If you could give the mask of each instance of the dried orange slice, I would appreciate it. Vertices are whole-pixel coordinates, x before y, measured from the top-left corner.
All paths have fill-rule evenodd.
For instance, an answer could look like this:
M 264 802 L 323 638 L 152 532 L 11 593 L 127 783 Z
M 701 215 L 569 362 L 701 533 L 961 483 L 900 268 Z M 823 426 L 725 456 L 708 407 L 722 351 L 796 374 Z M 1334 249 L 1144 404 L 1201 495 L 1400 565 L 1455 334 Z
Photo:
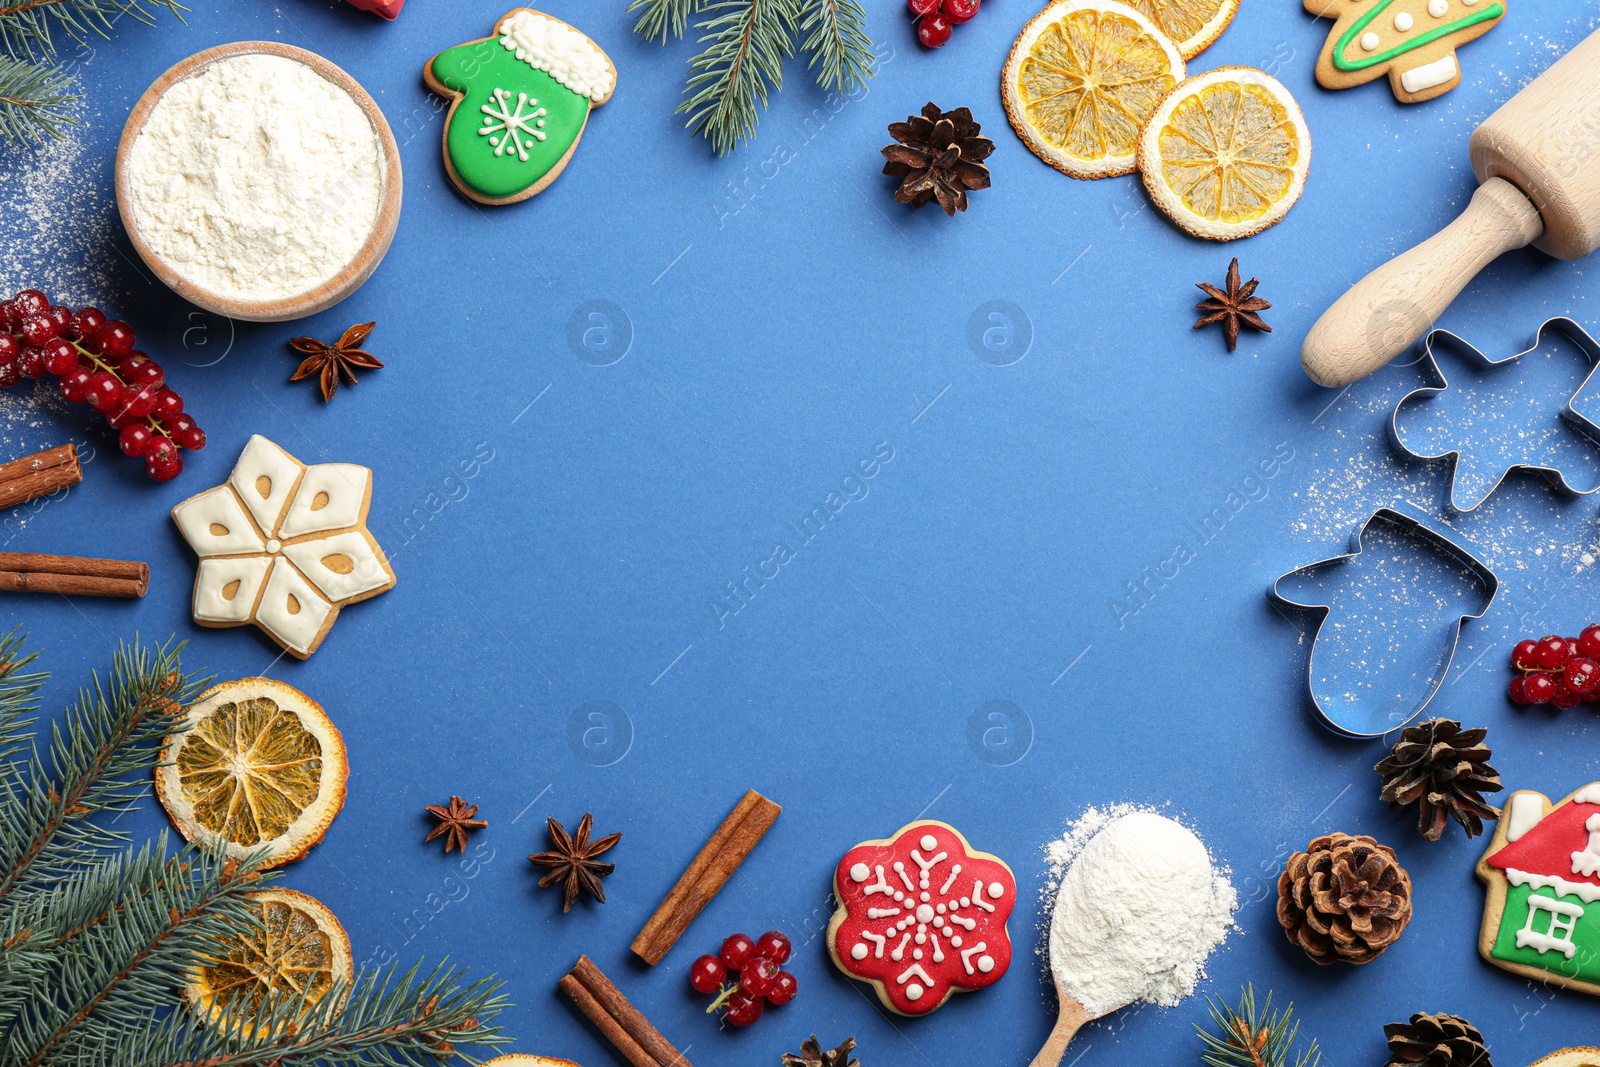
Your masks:
M 1145 15 L 1114 0 L 1056 0 L 1028 23 L 1014 45 L 1003 72 L 1002 89 L 1007 114 L 1018 136 L 1042 159 L 1073 177 L 1088 179 L 1128 174 L 1135 168 L 1139 129 L 1170 89 L 1186 77 L 1185 61 L 1171 40 Z
M 335 916 L 315 898 L 290 889 L 269 889 L 249 895 L 258 922 L 221 937 L 215 947 L 193 971 L 183 993 L 190 1006 L 214 1022 L 226 1021 L 247 1036 L 253 1032 L 254 1023 L 286 998 L 303 999 L 308 1008 L 349 983 L 355 970 L 349 937 Z
M 187 711 L 187 729 L 170 736 L 155 775 L 156 794 L 176 827 L 187 840 L 209 848 L 226 839 L 228 856 L 241 860 L 265 847 L 267 868 L 302 858 L 321 839 L 345 800 L 349 770 L 343 738 L 319 705 L 291 686 L 266 678 L 247 678 L 210 687 Z
M 481 1067 L 578 1067 L 578 1065 L 569 1060 L 517 1053 L 498 1056 L 482 1062 Z
M 1162 101 L 1144 127 L 1139 142 L 1139 166 L 1153 201 L 1182 228 L 1193 235 L 1221 241 L 1250 236 L 1279 222 L 1302 195 L 1309 168 L 1312 144 L 1304 115 L 1289 91 L 1273 77 L 1253 68 L 1223 67 L 1183 81 Z
M 1239 10 L 1240 0 L 1124 0 L 1132 7 L 1144 14 L 1171 38 L 1185 60 L 1192 60 L 1212 44 L 1227 27 Z

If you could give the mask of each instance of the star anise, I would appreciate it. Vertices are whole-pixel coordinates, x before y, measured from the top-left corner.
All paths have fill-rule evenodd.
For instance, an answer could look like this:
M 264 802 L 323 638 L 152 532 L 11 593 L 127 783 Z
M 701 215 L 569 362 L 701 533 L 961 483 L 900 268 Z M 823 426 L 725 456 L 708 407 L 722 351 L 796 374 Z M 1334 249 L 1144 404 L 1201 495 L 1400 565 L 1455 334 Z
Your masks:
M 446 853 L 454 849 L 464 852 L 470 832 L 488 827 L 487 821 L 475 818 L 478 811 L 478 805 L 468 805 L 458 796 L 452 795 L 448 805 L 425 805 L 426 812 L 440 822 L 425 837 L 425 843 L 444 836 Z
M 380 369 L 385 365 L 360 347 L 375 328 L 376 321 L 349 327 L 335 344 L 329 345 L 311 337 L 297 337 L 290 340 L 291 347 L 307 356 L 289 381 L 298 381 L 320 373 L 320 385 L 324 402 L 330 401 L 337 389 L 341 378 L 349 385 L 357 384 L 355 369 Z
M 586 812 L 578 825 L 575 834 L 569 835 L 562 824 L 553 818 L 547 819 L 550 838 L 554 846 L 553 850 L 528 856 L 530 862 L 537 866 L 551 868 L 550 873 L 543 876 L 537 884 L 541 889 L 562 883 L 564 891 L 563 913 L 569 912 L 581 893 L 587 890 L 600 904 L 606 900 L 600 878 L 614 872 L 615 864 L 598 861 L 594 858 L 609 850 L 621 840 L 622 834 L 615 833 L 591 842 L 593 815 Z
M 969 108 L 961 107 L 945 113 L 932 101 L 924 106 L 920 115 L 908 116 L 908 121 L 889 124 L 888 131 L 897 142 L 880 150 L 887 161 L 882 173 L 903 179 L 895 194 L 896 201 L 918 209 L 935 198 L 948 217 L 968 208 L 968 191 L 991 187 L 990 171 L 983 163 L 996 148 L 992 140 L 979 135 L 982 126 L 974 120 Z
M 859 1067 L 859 1061 L 850 1057 L 856 1043 L 853 1037 L 847 1038 L 843 1044 L 830 1051 L 823 1051 L 815 1034 L 803 1042 L 799 1054 L 787 1053 L 782 1054 L 782 1067 Z
M 1263 332 L 1271 332 L 1271 327 L 1262 320 L 1257 312 L 1268 309 L 1273 305 L 1254 295 L 1259 282 L 1254 278 L 1241 286 L 1237 257 L 1230 264 L 1226 279 L 1227 291 L 1223 291 L 1207 283 L 1195 283 L 1209 297 L 1195 306 L 1206 313 L 1195 325 L 1195 329 L 1222 322 L 1229 352 L 1236 350 L 1241 324 Z

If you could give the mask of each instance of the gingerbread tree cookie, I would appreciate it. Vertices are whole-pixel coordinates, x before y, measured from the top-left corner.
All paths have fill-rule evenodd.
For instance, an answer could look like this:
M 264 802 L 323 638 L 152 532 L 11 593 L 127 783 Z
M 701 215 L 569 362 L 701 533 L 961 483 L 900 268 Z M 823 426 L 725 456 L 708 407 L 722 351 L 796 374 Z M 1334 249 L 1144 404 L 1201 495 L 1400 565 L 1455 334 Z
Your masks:
M 1303 0 L 1305 9 L 1314 16 L 1336 19 L 1318 61 L 1316 72 L 1319 83 L 1330 89 L 1341 89 L 1365 83 L 1387 74 L 1395 97 L 1403 103 L 1418 103 L 1438 97 L 1457 86 L 1462 78 L 1455 49 L 1489 32 L 1507 13 L 1504 0 Z
M 616 86 L 616 71 L 608 56 L 591 39 L 567 23 L 528 8 L 517 8 L 500 18 L 493 36 L 450 48 L 427 61 L 423 79 L 434 92 L 454 98 L 444 129 L 444 155 L 451 180 L 464 195 L 482 204 L 509 204 L 535 196 L 556 179 L 569 162 L 585 129 L 590 110 L 607 102 Z

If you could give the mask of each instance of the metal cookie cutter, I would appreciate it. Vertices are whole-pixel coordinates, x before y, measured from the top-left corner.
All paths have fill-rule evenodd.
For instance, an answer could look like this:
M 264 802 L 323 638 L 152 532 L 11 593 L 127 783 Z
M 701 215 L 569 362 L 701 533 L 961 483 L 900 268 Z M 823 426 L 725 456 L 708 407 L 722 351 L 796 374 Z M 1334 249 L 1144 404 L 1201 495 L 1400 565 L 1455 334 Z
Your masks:
M 1462 450 L 1458 448 L 1437 454 L 1422 453 L 1409 448 L 1401 438 L 1398 423 L 1401 411 L 1416 398 L 1430 398 L 1448 390 L 1449 384 L 1434 355 L 1435 341 L 1447 341 L 1486 369 L 1506 366 L 1539 349 L 1546 329 L 1560 332 L 1587 356 L 1592 365 L 1590 372 L 1560 411 L 1562 418 L 1584 437 L 1600 447 L 1600 425 L 1578 412 L 1571 403 L 1587 389 L 1600 369 L 1600 343 L 1572 318 L 1559 315 L 1541 324 L 1531 346 L 1523 351 L 1498 360 L 1492 359 L 1458 335 L 1445 330 L 1433 330 L 1426 337 L 1422 364 L 1439 384 L 1420 387 L 1406 394 L 1395 406 L 1389 420 L 1389 438 L 1396 448 L 1415 459 L 1446 459 L 1450 471 L 1449 508 L 1458 513 L 1470 512 L 1485 502 L 1513 471 L 1528 471 L 1542 475 L 1552 483 L 1572 494 L 1587 495 L 1600 489 L 1600 479 L 1587 488 L 1574 487 L 1559 468 L 1532 463 L 1507 465 L 1477 499 L 1464 504 L 1457 501 L 1458 466 Z
M 1320 614 L 1307 670 L 1307 690 L 1322 724 L 1342 736 L 1361 739 L 1376 738 L 1407 725 L 1421 714 L 1447 677 L 1466 619 L 1482 618 L 1492 604 L 1500 584 L 1495 574 L 1471 553 L 1418 519 L 1388 508 L 1378 508 L 1352 537 L 1351 552 L 1297 568 L 1275 579 L 1270 594 L 1284 604 Z M 1447 627 L 1437 664 L 1424 679 L 1412 674 L 1399 685 L 1362 697 L 1335 672 L 1330 679 L 1319 679 L 1318 650 L 1324 628 L 1334 614 L 1334 604 L 1294 598 L 1281 590 L 1280 585 L 1298 576 L 1314 577 L 1316 572 L 1344 564 L 1360 556 L 1378 529 L 1394 538 L 1415 541 L 1418 549 L 1460 566 L 1483 598 L 1480 610 L 1459 615 Z M 1362 648 L 1351 671 L 1360 671 L 1364 677 L 1402 635 L 1396 632 L 1378 633 L 1376 626 L 1367 647 Z M 1379 554 L 1374 556 L 1380 567 L 1390 558 Z M 1373 614 L 1354 621 L 1374 623 Z

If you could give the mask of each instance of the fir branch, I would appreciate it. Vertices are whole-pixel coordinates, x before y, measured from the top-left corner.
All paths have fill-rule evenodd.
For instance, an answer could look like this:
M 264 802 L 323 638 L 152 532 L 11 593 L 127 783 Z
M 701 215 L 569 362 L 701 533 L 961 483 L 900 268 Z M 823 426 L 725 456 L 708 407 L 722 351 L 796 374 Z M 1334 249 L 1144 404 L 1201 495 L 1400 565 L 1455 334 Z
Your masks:
M 1317 1042 L 1312 1039 L 1305 1050 L 1296 1054 L 1294 1049 L 1300 1025 L 1293 1018 L 1293 1004 L 1276 1013 L 1272 1009 L 1272 993 L 1268 994 L 1265 1004 L 1258 1009 L 1252 985 L 1242 991 L 1239 1007 L 1235 1010 L 1219 1000 L 1207 999 L 1208 1010 L 1217 1033 L 1195 1024 L 1206 1050 L 1201 1059 L 1211 1067 L 1286 1067 L 1293 1054 L 1295 1067 L 1320 1067 L 1321 1058 Z
M 75 81 L 72 76 L 43 63 L 32 63 L 0 56 L 0 137 L 14 146 L 45 138 L 59 137 L 66 126 L 75 122 L 70 107 L 80 98 L 68 91 Z
M 633 0 L 626 12 L 643 11 L 634 27 L 635 32 L 647 41 L 659 38 L 664 45 L 671 37 L 680 39 L 685 35 L 690 17 L 698 10 L 701 0 Z
M 51 29 L 58 29 L 80 45 L 86 43 L 90 34 L 107 39 L 116 22 L 126 16 L 148 25 L 155 25 L 155 11 L 168 9 L 181 21 L 186 8 L 177 0 L 0 0 L 0 48 L 19 59 L 42 59 L 54 56 L 58 49 Z
M 717 0 L 706 9 L 706 17 L 698 24 L 706 49 L 691 59 L 685 93 L 689 97 L 676 111 L 690 114 L 685 126 L 709 139 L 718 155 L 725 154 L 751 137 L 767 104 L 769 84 L 773 90 L 781 89 L 783 60 L 794 52 L 791 30 L 796 20 L 795 0 Z
M 811 56 L 807 69 L 816 70 L 817 84 L 844 94 L 863 84 L 874 74 L 875 59 L 871 41 L 866 32 L 866 16 L 858 0 L 800 0 L 804 5 L 800 29 L 804 36 L 801 48 Z
M 459 1053 L 458 1045 L 492 1048 L 509 1042 L 499 1028 L 488 1024 L 508 1003 L 497 980 L 485 979 L 463 986 L 464 971 L 441 965 L 419 982 L 420 963 L 396 980 L 395 970 L 362 972 L 349 987 L 335 989 L 314 1005 L 306 1006 L 300 998 L 282 998 L 263 1019 L 252 1015 L 248 1023 L 240 1011 L 232 1009 L 211 1026 L 187 1016 L 166 1027 L 133 1036 L 118 1049 L 117 1062 L 124 1067 L 244 1067 L 381 1064 L 396 1067 L 433 1067 Z
M 11 817 L 0 824 L 0 913 L 17 903 L 20 896 L 72 875 L 80 865 L 100 860 L 103 849 L 127 840 L 127 833 L 93 821 L 92 816 L 128 810 L 149 786 L 143 775 L 154 765 L 165 737 L 180 724 L 182 709 L 201 683 L 182 674 L 180 656 L 183 645 L 169 643 L 149 651 L 141 646 L 118 646 L 107 688 L 96 676 L 92 689 L 82 691 L 61 722 L 54 725 L 48 771 L 36 755 L 29 760 L 29 782 L 19 796 L 10 799 Z

